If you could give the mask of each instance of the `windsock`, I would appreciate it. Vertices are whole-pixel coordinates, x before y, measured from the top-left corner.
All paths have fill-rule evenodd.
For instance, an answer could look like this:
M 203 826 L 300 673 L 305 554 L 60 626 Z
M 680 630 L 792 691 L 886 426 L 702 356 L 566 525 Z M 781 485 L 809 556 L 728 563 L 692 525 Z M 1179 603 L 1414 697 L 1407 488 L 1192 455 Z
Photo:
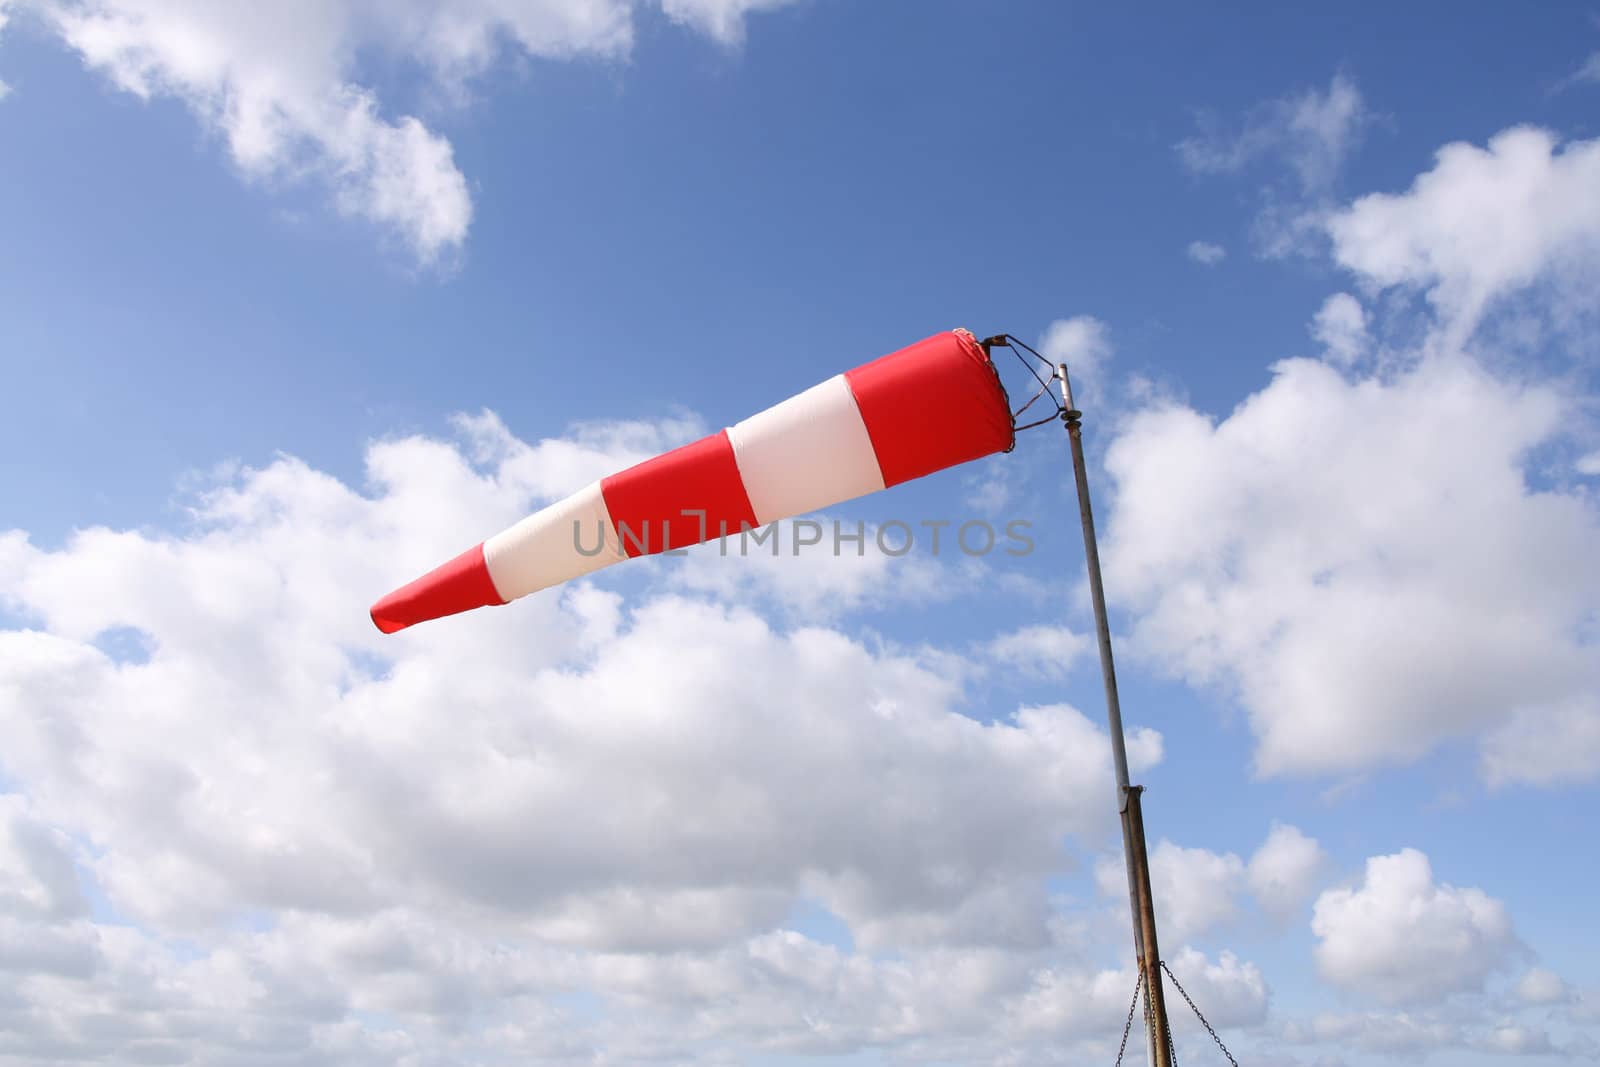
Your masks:
M 379 630 L 389 634 L 423 621 L 508 602 L 632 557 L 680 548 L 827 507 L 1013 447 L 1014 431 L 1008 400 L 986 350 L 967 330 L 941 333 L 832 378 L 724 430 L 604 478 L 547 507 L 376 602 L 370 613 Z

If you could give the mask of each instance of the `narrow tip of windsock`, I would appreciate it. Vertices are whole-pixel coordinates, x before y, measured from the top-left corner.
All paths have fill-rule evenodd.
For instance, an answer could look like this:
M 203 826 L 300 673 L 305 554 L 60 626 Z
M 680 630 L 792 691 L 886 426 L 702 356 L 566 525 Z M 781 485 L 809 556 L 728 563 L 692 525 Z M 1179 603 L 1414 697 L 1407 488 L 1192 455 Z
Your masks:
M 378 629 L 385 634 L 393 633 L 418 623 L 482 607 L 505 603 L 492 583 L 481 543 L 381 599 L 370 608 L 371 618 Z

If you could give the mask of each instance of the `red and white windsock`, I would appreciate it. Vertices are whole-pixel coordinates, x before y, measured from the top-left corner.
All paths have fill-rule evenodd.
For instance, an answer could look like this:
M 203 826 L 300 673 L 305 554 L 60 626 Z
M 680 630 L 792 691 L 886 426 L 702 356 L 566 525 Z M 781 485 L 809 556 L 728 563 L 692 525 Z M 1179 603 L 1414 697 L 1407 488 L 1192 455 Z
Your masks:
M 498 605 L 581 576 L 627 558 L 680 548 L 826 507 L 1010 448 L 1015 437 L 1008 401 L 985 348 L 966 330 L 944 332 L 834 377 L 729 428 L 605 478 L 536 513 L 378 601 L 370 610 L 374 623 L 385 633 L 478 607 Z

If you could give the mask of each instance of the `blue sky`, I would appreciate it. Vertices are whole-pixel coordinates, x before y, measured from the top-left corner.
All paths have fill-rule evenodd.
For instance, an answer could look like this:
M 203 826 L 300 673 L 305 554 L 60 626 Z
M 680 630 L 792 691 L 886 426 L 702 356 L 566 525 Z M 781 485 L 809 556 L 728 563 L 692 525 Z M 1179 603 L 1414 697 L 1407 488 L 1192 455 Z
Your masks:
M 235 23 L 184 3 L 0 2 L 0 368 L 0 619 L 7 627 L 0 724 L 21 742 L 0 758 L 14 884 L 0 883 L 5 936 L 47 961 L 0 986 L 0 1061 L 74 1062 L 104 1048 L 80 1019 L 44 1026 L 56 1003 L 126 983 L 141 959 L 199 999 L 163 1003 L 141 1039 L 189 1063 L 246 1062 L 251 1040 L 186 1031 L 196 1004 L 272 1018 L 316 1062 L 631 1059 L 1024 1062 L 1105 1052 L 1127 921 L 1094 872 L 1115 847 L 1094 752 L 1013 767 L 1003 755 L 1017 708 L 1064 704 L 1103 722 L 1063 440 L 1052 426 L 1026 433 L 1015 452 L 837 509 L 849 521 L 1027 517 L 1039 550 L 1026 560 L 807 561 L 815 572 L 708 559 L 639 564 L 574 592 L 382 642 L 363 627 L 371 599 L 566 485 L 737 419 L 857 363 L 950 326 L 1016 334 L 1083 368 L 1083 396 L 1129 723 L 1160 731 L 1163 757 L 1146 769 L 1149 829 L 1199 908 L 1166 955 L 1193 946 L 1196 993 L 1256 1063 L 1593 1058 L 1600 985 L 1589 934 L 1597 737 L 1595 321 L 1600 23 L 1584 5 L 1444 5 L 1221 14 L 1173 4 L 1132 12 L 1053 3 L 740 3 L 443 5 L 487 44 L 468 49 L 409 4 L 379 24 L 361 4 L 291 5 Z M 672 697 L 742 683 L 796 702 L 690 715 Z M 792 775 L 835 773 L 823 735 L 845 739 L 836 791 L 879 814 L 778 793 Z M 308 1011 L 275 997 L 311 972 L 370 990 Z M 544 792 L 494 761 L 563 752 L 574 781 Z M 691 634 L 763 633 L 686 668 L 672 613 Z M 756 833 L 740 804 L 768 813 L 774 854 L 741 858 L 711 839 Z M 567 823 L 613 804 L 603 830 L 521 841 L 517 821 Z M 909 703 L 914 723 L 868 727 L 843 693 Z M 610 727 L 581 725 L 646 691 L 663 706 Z M 733 766 L 726 794 L 685 787 L 715 752 Z M 378 819 L 412 781 L 414 839 Z M 966 1020 L 926 992 L 946 980 L 989 1020 Z M 1276 821 L 1317 846 L 1262 855 Z M 361 941 L 408 944 L 409 963 L 377 966 Z M 1071 669 L 1031 670 L 1014 649 L 1050 649 Z M 276 140 L 238 119 L 252 101 L 281 126 Z M 614 893 L 639 904 L 664 941 L 641 935 Z M 1324 713 L 1354 723 L 1330 742 L 1307 725 Z M 1547 130 L 1548 144 L 1495 138 L 1516 126 Z M 454 837 L 460 871 L 424 857 Z M 1070 771 L 1084 779 L 1052 801 L 1043 785 Z M 1293 886 L 1258 889 L 1277 858 Z M 881 857 L 926 831 L 901 867 Z M 1362 947 L 1416 940 L 1394 959 Z

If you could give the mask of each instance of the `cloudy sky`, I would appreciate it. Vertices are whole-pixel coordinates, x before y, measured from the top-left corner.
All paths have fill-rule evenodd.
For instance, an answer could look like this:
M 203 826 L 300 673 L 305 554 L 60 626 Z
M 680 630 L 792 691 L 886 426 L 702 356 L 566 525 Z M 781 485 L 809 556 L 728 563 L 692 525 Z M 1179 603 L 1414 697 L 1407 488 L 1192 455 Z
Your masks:
M 1134 984 L 1107 740 L 1062 434 L 1044 426 L 1002 455 L 830 511 L 842 523 L 1031 522 L 1032 554 L 969 557 L 921 537 L 914 552 L 640 560 L 508 606 L 381 637 L 365 615 L 375 597 L 553 498 L 940 329 L 1013 332 L 1074 366 L 1081 389 L 1136 779 L 1143 782 L 1165 959 L 1245 1064 L 1592 1062 L 1600 1056 L 1594 838 L 1600 793 L 1600 9 L 1570 4 L 1249 11 L 932 0 L 0 0 L 0 1064 L 1109 1064 Z M 1185 1062 L 1224 1062 L 1177 997 L 1172 1000 Z

